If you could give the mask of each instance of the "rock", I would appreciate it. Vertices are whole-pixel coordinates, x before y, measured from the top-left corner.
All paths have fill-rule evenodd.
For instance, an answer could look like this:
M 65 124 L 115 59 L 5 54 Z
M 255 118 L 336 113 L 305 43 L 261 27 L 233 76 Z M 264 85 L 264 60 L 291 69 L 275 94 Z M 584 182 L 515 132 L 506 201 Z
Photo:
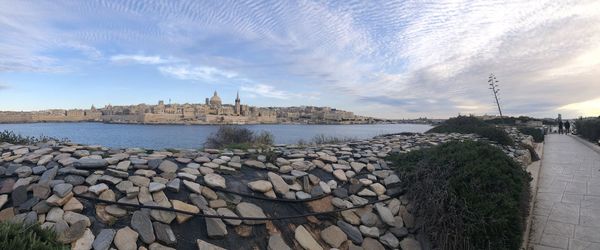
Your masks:
M 217 209 L 217 213 L 222 216 L 235 217 L 239 217 L 234 212 L 229 209 L 225 207 L 223 207 Z M 223 219 L 227 224 L 237 226 L 241 224 L 242 222 L 241 220 L 227 219 Z
M 136 186 L 143 187 L 148 187 L 150 182 L 150 179 L 146 177 L 142 176 L 129 176 L 128 179 L 131 182 Z
M 106 190 L 110 189 L 109 188 L 106 184 L 102 183 L 100 184 L 94 185 L 89 187 L 88 190 L 89 191 L 97 195 L 99 195 Z
M 254 160 L 248 160 L 244 162 L 244 164 L 250 167 L 258 168 L 261 169 L 265 169 L 266 167 L 266 165 L 262 162 Z
M 137 250 L 137 244 L 136 244 L 138 236 L 138 233 L 130 228 L 126 226 L 126 227 L 119 229 L 116 234 L 114 238 L 114 243 L 116 247 L 120 250 Z
M 33 196 L 42 199 L 46 199 L 50 196 L 51 192 L 51 191 L 50 187 L 48 183 L 40 183 L 32 185 L 33 189 Z
M 362 248 L 364 249 L 373 250 L 385 250 L 384 246 L 377 240 L 376 240 L 372 238 L 365 238 L 362 244 Z M 404 248 L 402 249 L 404 250 Z
M 254 191 L 264 193 L 269 191 L 272 190 L 273 186 L 271 183 L 271 182 L 263 180 L 259 180 L 257 181 L 249 182 L 248 185 L 248 187 Z
M 167 247 L 155 242 L 155 243 L 150 244 L 149 246 L 149 250 L 177 250 L 174 248 Z
M 71 184 L 66 183 L 62 183 L 62 184 L 55 185 L 53 188 L 53 193 L 59 197 L 61 198 L 65 197 L 68 193 L 72 191 L 73 185 Z
M 69 200 L 63 207 L 64 210 L 67 211 L 81 212 L 83 209 L 83 204 L 77 199 L 73 197 L 74 198 L 69 199 Z
M 96 237 L 92 245 L 93 249 L 96 250 L 108 250 L 115 236 L 116 232 L 116 230 L 112 229 L 102 229 L 98 235 Z
M 173 206 L 174 209 L 185 211 L 193 213 L 199 213 L 199 208 L 193 205 L 188 204 L 178 200 L 172 200 L 171 202 Z M 193 216 L 191 215 L 179 213 L 176 213 L 176 217 L 177 221 L 179 224 L 183 223 L 188 220 Z
M 327 229 L 322 230 L 320 234 L 322 239 L 333 248 L 339 248 L 340 245 L 347 240 L 347 235 L 338 227 L 334 225 L 332 225 L 326 228 Z
M 77 175 L 69 175 L 64 178 L 64 180 L 65 182 L 70 184 L 74 186 L 83 184 L 85 182 L 85 178 L 81 176 Z
M 331 186 L 326 183 L 322 181 L 321 182 L 320 180 L 319 185 L 322 191 L 326 194 L 327 194 L 331 193 L 332 189 L 331 191 Z
M 91 230 L 87 228 L 81 237 L 71 244 L 71 249 L 74 250 L 88 250 L 92 248 L 92 245 L 94 241 L 94 235 Z
M 12 204 L 15 208 L 16 207 L 27 201 L 28 197 L 27 196 L 27 186 L 20 186 L 18 187 L 12 191 L 11 197 L 12 199 Z
M 379 183 L 374 183 L 370 185 L 371 190 L 377 195 L 381 195 L 385 194 L 386 190 L 386 188 L 382 185 Z
M 272 184 L 273 188 L 275 191 L 276 192 L 283 195 L 288 192 L 289 192 L 289 185 L 284 181 L 282 177 L 275 173 L 271 172 L 270 172 L 267 174 L 269 179 Z
M 15 173 L 20 178 L 24 178 L 30 176 L 32 174 L 32 170 L 31 167 L 25 166 L 23 166 L 18 168 L 14 171 Z
M 12 219 L 14 216 L 14 209 L 11 207 L 9 207 L 0 211 L 0 222 L 6 221 Z
M 222 238 L 228 234 L 225 223 L 220 219 L 216 218 L 205 218 L 206 225 L 207 231 L 207 235 L 211 238 Z M 211 215 L 217 215 L 217 212 L 212 209 L 208 208 L 202 212 L 204 212 L 204 214 Z
M 266 218 L 266 216 L 261 208 L 254 204 L 246 202 L 241 202 L 235 206 L 238 213 L 241 217 Z M 266 223 L 266 221 L 262 220 L 244 220 L 244 223 L 249 225 L 262 224 Z
M 222 248 L 204 241 L 199 239 L 197 239 L 196 243 L 197 241 L 198 250 L 228 250 L 224 248 Z
M 116 218 L 105 211 L 107 206 L 103 204 L 98 204 L 95 206 L 96 218 L 96 219 L 102 223 L 109 225 L 115 224 Z
M 363 238 L 362 234 L 359 229 L 343 221 L 339 220 L 338 219 L 337 225 L 348 237 L 353 243 L 358 244 L 362 244 L 363 242 Z
M 173 162 L 168 160 L 163 160 L 158 167 L 158 169 L 164 172 L 170 173 L 174 173 L 177 171 L 178 167 L 178 165 L 177 164 Z
M 211 173 L 213 174 L 208 174 L 204 176 L 204 180 L 208 186 L 213 187 L 218 187 L 224 189 L 226 189 L 226 183 L 225 179 L 221 176 L 217 174 Z
M 409 237 L 405 237 L 399 244 L 400 244 L 401 249 L 406 250 L 420 250 L 421 248 L 421 246 L 419 242 L 413 238 Z
M 115 192 L 109 189 L 107 190 L 106 190 L 100 194 L 99 198 L 103 200 L 110 201 L 116 201 L 116 197 Z
M 4 194 L 5 195 L 0 195 L 0 209 L 7 203 L 8 199 L 8 195 Z
M 162 243 L 168 245 L 176 245 L 177 243 L 177 239 L 173 231 L 169 225 L 158 222 L 153 222 L 154 232 L 155 230 L 157 240 Z
M 311 250 L 323 250 L 323 249 L 307 230 L 301 225 L 299 225 L 295 230 L 295 234 L 294 236 L 296 240 L 304 249 Z
M 369 212 L 367 213 L 365 213 L 360 216 L 360 221 L 361 219 L 362 224 L 368 227 L 371 227 L 376 225 L 378 221 L 378 217 L 376 214 Z
M 268 250 L 291 250 L 291 249 L 285 242 L 281 236 L 281 234 L 270 235 L 268 242 Z
M 384 222 L 390 226 L 394 226 L 395 225 L 395 221 L 394 217 L 389 209 L 380 203 L 376 203 L 375 206 L 377 212 L 381 218 L 383 222 Z
M 339 198 L 343 199 L 348 197 L 348 191 L 344 188 L 338 188 L 332 191 L 333 195 Z
M 109 214 L 116 217 L 122 217 L 126 215 L 127 215 L 127 210 L 121 208 L 117 205 L 110 205 L 105 207 L 105 211 Z
M 48 212 L 51 208 L 47 203 L 45 200 L 41 200 L 41 201 L 36 204 L 36 205 L 32 207 L 32 210 L 39 214 L 44 214 Z
M 131 228 L 138 232 L 140 237 L 144 243 L 149 244 L 155 241 L 155 237 L 153 227 L 149 215 L 139 210 L 133 213 L 131 220 Z
M 83 221 L 84 222 L 86 227 L 88 227 L 92 224 L 91 223 L 90 219 L 86 216 L 82 214 L 77 213 L 70 211 L 66 211 L 63 215 L 63 220 L 67 222 L 71 226 L 79 222 L 79 221 Z
M 344 182 L 348 180 L 346 175 L 344 171 L 337 169 L 339 170 L 334 170 L 333 173 L 334 177 L 338 179 L 339 180 Z
M 341 212 L 342 218 L 349 223 L 353 225 L 359 225 L 361 221 L 359 217 L 352 211 L 350 210 L 345 210 Z
M 392 174 L 384 179 L 384 181 L 383 181 L 385 186 L 389 186 L 400 182 L 400 180 L 398 176 L 394 174 Z
M 376 227 L 368 227 L 364 225 L 360 225 L 359 228 L 359 229 L 364 236 L 369 237 L 378 238 L 379 236 L 379 229 Z
M 85 169 L 102 168 L 108 166 L 108 162 L 104 159 L 85 158 L 81 158 L 74 163 L 74 167 L 79 168 Z
M 391 232 L 387 232 L 387 233 L 383 235 L 379 238 L 380 242 L 386 246 L 390 247 L 390 248 L 394 249 L 398 248 L 399 244 L 399 242 L 397 238 Z
M 166 185 L 167 189 L 171 190 L 169 191 L 179 192 L 180 188 L 180 186 L 181 180 L 178 178 L 174 178 L 173 180 L 169 181 Z
M 6 179 L 0 183 L 0 194 L 7 194 L 12 192 L 13 191 L 13 187 L 15 183 L 15 180 L 13 179 Z
M 56 241 L 66 244 L 73 242 L 82 237 L 85 231 L 87 226 L 85 221 L 77 221 L 69 227 L 61 234 L 59 236 Z
M 164 190 L 166 187 L 166 185 L 161 183 L 154 182 L 150 182 L 148 188 L 150 192 L 155 192 Z
M 201 194 L 202 192 L 203 187 L 199 184 L 191 181 L 185 180 L 183 180 L 184 186 L 194 193 Z
M 68 202 L 73 196 L 73 192 L 69 192 L 65 197 L 61 198 L 56 195 L 53 195 L 49 197 L 46 201 L 49 205 L 54 206 L 62 206 Z

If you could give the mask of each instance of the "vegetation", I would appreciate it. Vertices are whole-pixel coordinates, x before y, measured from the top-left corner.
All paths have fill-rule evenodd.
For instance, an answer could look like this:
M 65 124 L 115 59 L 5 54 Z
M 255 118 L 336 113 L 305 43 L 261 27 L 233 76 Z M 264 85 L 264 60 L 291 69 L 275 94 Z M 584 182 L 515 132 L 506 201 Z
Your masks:
M 544 141 L 544 135 L 543 131 L 539 128 L 527 127 L 519 127 L 518 130 L 522 133 L 527 135 L 531 135 L 536 143 L 540 143 Z
M 507 133 L 503 130 L 487 123 L 473 116 L 460 116 L 448 119 L 444 122 L 428 131 L 426 133 L 457 133 L 468 134 L 472 133 L 496 142 L 502 145 L 513 145 L 514 143 Z
M 400 176 L 408 197 L 413 203 L 416 216 L 424 221 L 422 226 L 436 249 L 519 249 L 528 213 L 530 194 L 529 184 L 531 177 L 522 167 L 499 149 L 484 142 L 466 142 L 449 142 L 436 147 L 394 155 L 389 157 Z
M 575 126 L 577 133 L 578 134 L 586 139 L 591 141 L 594 142 L 598 142 L 600 139 L 600 117 L 596 118 L 580 118 L 575 121 Z
M 503 125 L 501 124 L 508 125 L 517 125 L 517 121 L 522 122 L 520 123 L 525 123 L 529 121 L 534 121 L 539 120 L 534 118 L 526 116 L 521 116 L 517 117 L 510 117 L 496 118 L 484 121 L 489 124 Z
M 68 249 L 71 247 L 59 243 L 56 239 L 56 235 L 52 229 L 43 229 L 37 224 L 28 225 L 20 224 L 15 224 L 7 222 L 0 222 L 0 249 L 41 249 L 39 250 L 48 249 Z
M 66 142 L 69 140 L 67 139 L 59 139 L 51 137 L 45 136 L 34 137 L 32 136 L 23 136 L 19 134 L 17 134 L 12 131 L 5 130 L 1 132 L 0 133 L 0 142 L 5 142 L 13 144 L 20 144 L 24 145 L 29 144 L 36 144 L 36 143 L 53 141 L 62 142 Z
M 204 146 L 207 148 L 224 148 L 237 149 L 260 148 L 267 147 L 273 144 L 273 136 L 270 132 L 263 131 L 257 134 L 247 128 L 239 126 L 221 126 L 218 130 L 207 138 Z

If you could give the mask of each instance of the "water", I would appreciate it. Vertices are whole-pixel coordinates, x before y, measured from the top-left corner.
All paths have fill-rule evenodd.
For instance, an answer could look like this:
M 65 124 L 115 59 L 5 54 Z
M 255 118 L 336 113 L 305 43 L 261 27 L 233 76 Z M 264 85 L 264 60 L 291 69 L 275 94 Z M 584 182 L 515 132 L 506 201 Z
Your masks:
M 9 130 L 22 135 L 31 136 L 48 136 L 58 138 L 67 138 L 73 142 L 90 145 L 99 145 L 116 148 L 139 147 L 151 149 L 178 148 L 200 148 L 208 136 L 217 130 L 219 126 L 213 125 L 149 125 L 127 124 L 83 123 L 31 123 L 27 124 L 0 124 L 0 131 Z M 382 134 L 406 132 L 424 132 L 432 127 L 428 125 L 412 124 L 384 124 L 362 125 L 242 125 L 256 132 L 265 131 L 272 133 L 276 144 L 289 144 L 296 143 L 301 140 L 309 141 L 316 136 L 321 134 L 343 138 L 367 139 Z

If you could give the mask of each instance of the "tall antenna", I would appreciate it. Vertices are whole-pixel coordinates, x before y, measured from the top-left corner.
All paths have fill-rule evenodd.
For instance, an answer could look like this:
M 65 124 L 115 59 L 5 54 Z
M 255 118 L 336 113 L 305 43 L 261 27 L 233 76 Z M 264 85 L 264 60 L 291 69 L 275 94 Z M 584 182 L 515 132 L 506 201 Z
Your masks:
M 489 86 L 490 86 L 489 89 L 491 89 L 494 95 L 495 100 L 497 105 L 500 117 L 503 123 L 503 117 L 501 109 L 498 98 L 498 95 L 497 95 L 500 89 L 498 87 L 498 82 L 499 82 L 496 78 L 496 76 L 492 73 L 491 73 L 488 80 Z

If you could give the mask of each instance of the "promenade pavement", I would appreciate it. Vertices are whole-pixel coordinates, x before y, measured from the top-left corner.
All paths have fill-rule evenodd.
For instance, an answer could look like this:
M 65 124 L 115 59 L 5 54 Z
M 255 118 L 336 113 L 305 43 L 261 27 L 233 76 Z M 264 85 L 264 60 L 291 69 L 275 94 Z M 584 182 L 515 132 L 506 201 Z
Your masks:
M 566 135 L 551 134 L 546 136 L 537 194 L 534 204 L 532 229 L 529 246 L 535 250 L 558 249 L 589 249 L 600 250 L 600 154 L 590 148 L 572 136 Z

